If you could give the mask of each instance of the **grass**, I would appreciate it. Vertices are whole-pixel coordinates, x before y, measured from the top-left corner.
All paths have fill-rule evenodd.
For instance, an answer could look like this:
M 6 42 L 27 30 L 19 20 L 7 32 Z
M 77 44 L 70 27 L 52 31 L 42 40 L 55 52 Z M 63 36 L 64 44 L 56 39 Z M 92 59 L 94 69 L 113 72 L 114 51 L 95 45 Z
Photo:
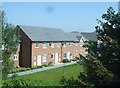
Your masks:
M 81 65 L 77 63 L 77 64 L 70 65 L 66 66 L 53 69 L 47 70 L 40 72 L 30 74 L 21 76 L 19 77 L 24 77 L 25 79 L 29 79 L 28 78 L 32 81 L 35 82 L 33 81 L 38 81 L 38 82 L 42 80 L 43 84 L 42 86 L 46 85 L 46 84 L 50 86 L 58 86 L 60 81 L 62 77 L 63 76 L 68 79 L 68 78 L 73 77 L 76 79 L 80 73 L 80 71 L 83 71 L 83 69 L 82 65 Z M 63 74 L 63 70 L 64 68 L 64 72 Z

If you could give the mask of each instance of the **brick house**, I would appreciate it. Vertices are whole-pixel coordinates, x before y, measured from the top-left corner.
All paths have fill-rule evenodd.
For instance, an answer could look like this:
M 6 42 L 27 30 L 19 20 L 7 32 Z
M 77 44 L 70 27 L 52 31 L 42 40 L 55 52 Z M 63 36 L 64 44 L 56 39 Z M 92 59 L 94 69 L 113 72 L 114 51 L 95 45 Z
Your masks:
M 74 32 L 68 33 L 63 31 L 63 30 L 55 28 L 48 28 L 44 27 L 30 26 L 17 25 L 17 27 L 21 36 L 20 42 L 18 50 L 15 55 L 12 55 L 12 58 L 15 62 L 14 66 L 17 67 L 17 66 L 24 67 L 28 67 L 37 66 L 45 64 L 48 64 L 50 61 L 53 64 L 61 63 L 63 60 L 64 59 L 69 59 L 69 60 L 73 59 L 77 57 L 79 57 L 79 53 L 80 55 L 87 56 L 85 55 L 89 53 L 85 50 L 87 49 L 81 46 L 84 44 L 84 41 L 88 41 L 90 40 L 85 37 L 84 37 L 82 33 L 78 32 Z

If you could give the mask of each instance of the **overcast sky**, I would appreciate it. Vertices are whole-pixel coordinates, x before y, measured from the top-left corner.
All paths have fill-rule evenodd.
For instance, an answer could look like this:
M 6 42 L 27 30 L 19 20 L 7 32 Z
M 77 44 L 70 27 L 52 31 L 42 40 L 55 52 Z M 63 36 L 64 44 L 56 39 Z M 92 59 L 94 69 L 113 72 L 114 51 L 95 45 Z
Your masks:
M 75 31 L 86 32 L 91 32 L 95 31 L 95 27 L 97 24 L 96 18 L 97 19 L 101 19 L 101 15 L 107 12 L 108 7 L 112 6 L 117 13 L 118 9 L 118 3 L 116 2 L 73 2 L 75 3 L 71 2 L 35 2 L 36 3 L 30 2 L 5 2 L 3 3 L 2 4 L 2 10 L 5 11 L 8 22 L 14 25 L 25 25 L 36 26 L 49 27 L 56 28 L 60 28 L 67 32 Z

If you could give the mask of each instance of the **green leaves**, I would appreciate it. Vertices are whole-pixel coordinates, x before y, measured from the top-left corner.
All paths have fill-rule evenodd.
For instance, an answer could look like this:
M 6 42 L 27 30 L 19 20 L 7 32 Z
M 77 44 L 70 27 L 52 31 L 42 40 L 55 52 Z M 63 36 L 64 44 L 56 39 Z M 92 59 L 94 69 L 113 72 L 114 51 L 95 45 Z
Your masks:
M 13 61 L 10 61 L 9 59 L 12 53 L 14 56 L 14 53 L 16 53 L 18 47 L 19 41 L 20 36 L 19 35 L 17 32 L 17 30 L 15 26 L 11 24 L 8 24 L 5 16 L 5 12 L 3 10 L 2 15 L 2 42 L 5 47 L 5 48 L 2 53 L 3 67 L 2 71 L 3 77 L 2 75 L 3 79 L 7 78 L 7 74 L 9 73 L 10 69 L 14 68 L 13 67 Z

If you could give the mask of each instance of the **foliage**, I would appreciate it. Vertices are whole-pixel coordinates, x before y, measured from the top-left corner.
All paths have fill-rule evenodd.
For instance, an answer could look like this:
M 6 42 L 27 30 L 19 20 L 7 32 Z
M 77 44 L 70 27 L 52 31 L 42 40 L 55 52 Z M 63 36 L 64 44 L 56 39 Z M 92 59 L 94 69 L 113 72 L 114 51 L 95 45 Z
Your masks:
M 31 70 L 32 69 L 37 69 L 37 66 L 32 66 Z
M 48 67 L 48 64 L 43 64 L 44 67 Z
M 79 57 L 76 57 L 77 60 L 79 60 Z
M 9 59 L 12 53 L 13 55 L 17 50 L 19 42 L 19 37 L 20 37 L 18 33 L 17 35 L 17 31 L 16 26 L 15 28 L 12 24 L 8 24 L 6 20 L 5 14 L 4 10 L 1 15 L 2 21 L 2 42 L 5 48 L 2 52 L 2 61 L 3 59 L 2 67 L 3 65 L 2 70 L 2 75 L 3 79 L 6 79 L 7 77 L 8 72 L 9 74 L 10 69 L 14 68 L 13 67 L 13 61 L 10 61 Z
M 33 86 L 37 86 L 38 84 L 41 85 L 42 81 L 37 82 L 39 81 L 30 81 L 30 79 L 25 79 L 21 77 L 13 77 L 11 78 L 6 79 L 8 80 L 3 80 L 2 83 L 2 87 L 14 87 L 12 88 L 17 87 L 15 88 L 20 87 L 26 87 L 29 88 L 27 87 L 31 88 Z
M 88 52 L 89 53 L 97 57 L 98 55 L 97 50 L 98 52 L 97 42 L 87 41 L 85 41 L 83 47 L 88 48 L 87 50 Z
M 42 68 L 42 66 L 37 66 L 37 68 Z
M 18 68 L 14 68 L 10 70 L 10 73 L 14 73 L 23 71 L 30 70 L 32 69 L 30 68 L 20 67 Z
M 98 51 L 99 53 L 99 57 L 98 57 L 103 64 L 107 69 L 111 71 L 115 74 L 119 76 L 120 76 L 120 74 L 118 70 L 119 70 L 120 64 L 120 18 L 117 12 L 116 14 L 114 10 L 111 6 L 110 9 L 109 7 L 107 13 L 102 15 L 102 17 L 103 21 L 99 20 L 98 19 L 98 23 L 101 25 L 97 26 L 96 25 L 96 30 L 99 34 L 98 35 L 98 39 L 102 41 L 103 42 L 100 47 Z
M 70 62 L 68 59 L 63 59 L 63 63 L 67 63 Z
M 71 78 L 66 81 L 67 80 L 63 78 L 62 77 L 61 84 L 63 84 L 65 86 L 70 87 L 68 86 L 83 87 L 100 87 L 101 85 L 103 86 L 107 86 L 111 84 L 111 83 L 115 81 L 114 76 L 111 72 L 106 69 L 100 61 L 91 55 L 89 53 L 88 57 L 91 59 L 87 60 L 87 59 L 83 57 L 81 61 L 83 64 L 82 63 L 84 70 L 84 72 L 80 72 L 80 76 L 79 74 L 78 79 L 75 79 Z M 62 80 L 64 79 L 64 81 Z
M 77 61 L 77 59 L 72 59 L 69 61 Z
M 50 62 L 49 61 L 48 66 L 52 66 L 52 62 Z

